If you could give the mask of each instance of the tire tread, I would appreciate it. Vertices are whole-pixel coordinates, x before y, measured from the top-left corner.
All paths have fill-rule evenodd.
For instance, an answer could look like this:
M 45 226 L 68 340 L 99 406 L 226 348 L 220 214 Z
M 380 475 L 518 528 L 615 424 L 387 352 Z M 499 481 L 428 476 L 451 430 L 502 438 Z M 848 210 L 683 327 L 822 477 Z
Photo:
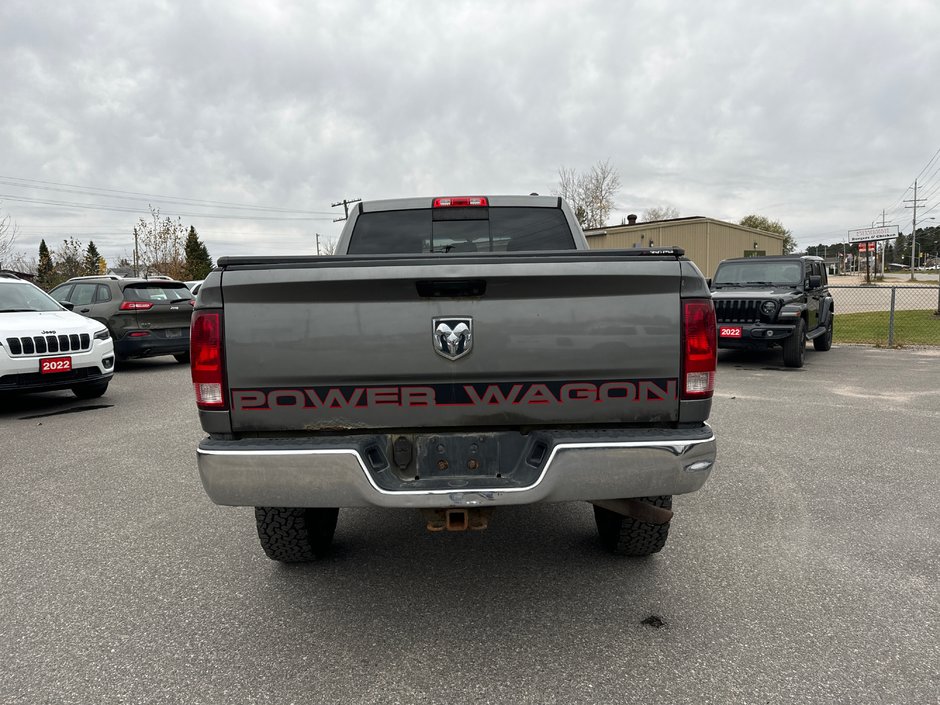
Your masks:
M 783 362 L 786 367 L 795 368 L 799 368 L 804 367 L 806 342 L 806 321 L 801 318 L 797 328 L 789 338 L 784 339 L 782 346 L 783 352 Z
M 602 545 L 614 555 L 640 557 L 647 556 L 660 551 L 664 547 L 668 537 L 670 523 L 654 524 L 637 520 L 594 505 L 595 520 Z M 641 497 L 635 499 L 663 508 L 672 509 L 672 495 L 657 496 Z
M 338 508 L 255 507 L 255 514 L 257 529 L 260 542 L 265 553 L 270 559 L 286 563 L 308 562 L 324 556 L 328 551 L 333 539 L 338 516 Z

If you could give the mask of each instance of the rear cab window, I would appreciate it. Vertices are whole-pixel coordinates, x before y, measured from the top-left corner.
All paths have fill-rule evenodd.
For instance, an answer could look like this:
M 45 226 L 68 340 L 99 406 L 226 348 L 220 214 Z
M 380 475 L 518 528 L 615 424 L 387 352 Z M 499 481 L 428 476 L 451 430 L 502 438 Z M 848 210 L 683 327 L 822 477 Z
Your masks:
M 564 214 L 560 208 L 529 207 L 480 207 L 397 210 L 366 212 L 359 215 L 348 246 L 348 254 L 451 254 L 473 252 L 494 252 L 540 250 L 575 250 L 575 242 Z
M 157 282 L 137 283 L 128 285 L 124 290 L 124 297 L 125 301 L 145 302 L 153 304 L 178 302 L 193 299 L 192 295 L 184 283 Z

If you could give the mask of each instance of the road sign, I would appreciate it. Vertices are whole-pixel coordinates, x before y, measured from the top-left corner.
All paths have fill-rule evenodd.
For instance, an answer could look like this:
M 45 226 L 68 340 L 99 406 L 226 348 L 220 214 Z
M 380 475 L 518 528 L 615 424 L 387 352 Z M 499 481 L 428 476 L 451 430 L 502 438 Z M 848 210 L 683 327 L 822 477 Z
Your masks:
M 880 240 L 890 240 L 898 237 L 899 233 L 899 225 L 886 226 L 856 229 L 852 229 L 848 230 L 848 242 L 853 243 L 865 241 Z

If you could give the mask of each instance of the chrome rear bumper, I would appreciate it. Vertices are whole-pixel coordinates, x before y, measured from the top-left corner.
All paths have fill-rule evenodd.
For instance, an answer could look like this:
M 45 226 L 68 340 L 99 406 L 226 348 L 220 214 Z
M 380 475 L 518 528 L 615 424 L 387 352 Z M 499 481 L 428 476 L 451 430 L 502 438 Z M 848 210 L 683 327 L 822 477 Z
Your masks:
M 344 507 L 365 506 L 431 508 L 512 505 L 539 502 L 606 499 L 688 493 L 699 489 L 707 479 L 716 461 L 716 442 L 711 428 L 705 425 L 683 436 L 681 431 L 618 433 L 616 439 L 596 433 L 559 436 L 534 483 L 518 487 L 456 486 L 431 490 L 383 489 L 374 481 L 356 441 L 345 446 L 334 439 L 328 448 L 321 442 L 270 440 L 233 441 L 203 440 L 197 451 L 199 472 L 207 494 L 215 504 L 238 506 Z

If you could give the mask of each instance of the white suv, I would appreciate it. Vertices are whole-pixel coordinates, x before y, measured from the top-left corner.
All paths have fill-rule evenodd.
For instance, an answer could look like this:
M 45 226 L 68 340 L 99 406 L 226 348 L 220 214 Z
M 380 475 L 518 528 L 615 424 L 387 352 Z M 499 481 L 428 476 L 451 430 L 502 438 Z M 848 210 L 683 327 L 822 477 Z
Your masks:
M 114 347 L 107 328 L 99 322 L 73 313 L 36 286 L 15 276 L 0 273 L 0 392 L 34 392 L 69 389 L 79 398 L 95 398 L 104 394 L 114 373 Z

